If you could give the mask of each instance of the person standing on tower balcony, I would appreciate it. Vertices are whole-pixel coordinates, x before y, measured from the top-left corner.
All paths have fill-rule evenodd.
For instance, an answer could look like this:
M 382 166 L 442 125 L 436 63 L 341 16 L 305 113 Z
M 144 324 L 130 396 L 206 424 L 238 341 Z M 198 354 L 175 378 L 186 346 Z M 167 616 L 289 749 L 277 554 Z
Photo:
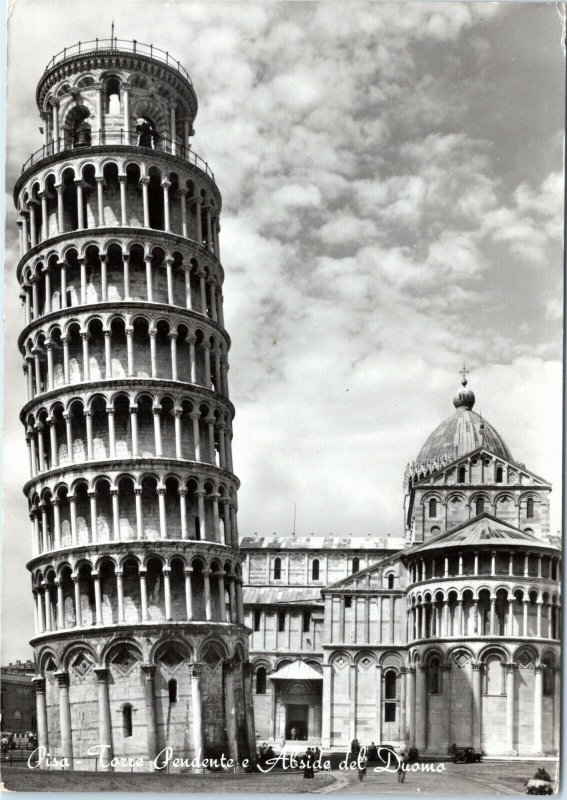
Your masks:
M 149 122 L 143 118 L 139 118 L 137 121 L 136 130 L 138 134 L 137 142 L 137 146 L 155 149 L 155 135 L 153 127 Z

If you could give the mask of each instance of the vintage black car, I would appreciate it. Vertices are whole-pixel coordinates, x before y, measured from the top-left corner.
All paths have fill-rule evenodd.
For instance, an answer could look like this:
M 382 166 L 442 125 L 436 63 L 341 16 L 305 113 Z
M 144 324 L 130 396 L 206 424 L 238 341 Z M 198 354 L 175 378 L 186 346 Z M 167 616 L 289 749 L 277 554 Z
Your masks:
M 453 763 L 476 763 L 481 762 L 482 758 L 481 753 L 476 752 L 473 747 L 466 747 L 462 748 L 457 748 L 453 753 Z

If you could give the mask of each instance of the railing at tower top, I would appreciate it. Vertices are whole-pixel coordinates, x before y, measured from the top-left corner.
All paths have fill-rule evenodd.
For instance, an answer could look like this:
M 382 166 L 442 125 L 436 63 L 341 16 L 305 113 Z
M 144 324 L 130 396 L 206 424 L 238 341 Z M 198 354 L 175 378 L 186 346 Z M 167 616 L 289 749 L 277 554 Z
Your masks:
M 52 141 L 35 151 L 22 166 L 22 174 L 28 169 L 48 157 L 96 146 L 113 145 L 125 145 L 137 147 L 145 154 L 153 152 L 166 153 L 176 156 L 196 166 L 203 171 L 214 181 L 214 175 L 207 162 L 194 152 L 190 146 L 161 137 L 152 137 L 151 143 L 145 144 L 140 144 L 140 134 L 134 131 L 130 132 L 122 130 L 113 132 L 99 131 L 82 132 L 73 139 L 69 138 L 61 138 Z
M 120 39 L 115 37 L 107 39 L 95 39 L 77 43 L 62 50 L 51 58 L 45 69 L 45 73 L 60 62 L 71 57 L 104 50 L 113 50 L 145 56 L 158 60 L 175 69 L 192 85 L 191 79 L 186 69 L 181 65 L 179 60 L 174 59 L 168 52 L 153 46 L 133 40 Z

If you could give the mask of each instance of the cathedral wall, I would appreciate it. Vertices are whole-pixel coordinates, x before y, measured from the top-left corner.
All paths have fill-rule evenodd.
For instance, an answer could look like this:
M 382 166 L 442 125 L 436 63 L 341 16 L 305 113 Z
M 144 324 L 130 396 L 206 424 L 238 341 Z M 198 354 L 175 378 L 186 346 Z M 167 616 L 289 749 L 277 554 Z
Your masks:
M 433 482 L 426 487 L 415 490 L 412 524 L 417 541 L 421 541 L 469 520 L 477 515 L 477 501 L 479 497 L 484 498 L 484 511 L 522 530 L 530 530 L 536 537 L 549 533 L 549 490 L 536 487 L 525 490 L 516 485 L 496 484 L 489 486 L 480 484 L 470 487 L 460 484 L 452 491 L 448 482 L 438 487 Z M 434 515 L 432 515 L 429 500 L 434 497 L 437 501 Z M 534 500 L 528 511 L 528 499 Z
M 320 641 L 322 630 L 321 610 L 292 610 L 288 607 L 282 606 L 279 610 L 268 610 L 263 607 L 260 611 L 260 630 L 254 630 L 254 610 L 247 610 L 245 617 L 246 622 L 253 631 L 250 638 L 250 649 L 257 651 L 274 651 L 284 653 L 290 651 L 313 651 L 316 646 L 320 646 Z M 285 621 L 284 630 L 279 630 L 279 613 L 285 614 Z M 304 614 L 309 615 L 309 630 L 304 630 Z M 318 614 L 318 619 L 315 619 L 314 614 Z
M 365 659 L 361 662 L 359 658 L 356 668 L 356 736 L 362 743 L 368 743 L 376 737 L 376 690 L 377 672 L 374 659 L 369 662 Z
M 346 664 L 340 666 L 334 663 L 332 671 L 331 714 L 331 744 L 336 745 L 348 745 L 349 741 L 349 713 L 350 709 L 349 692 L 350 667 Z
M 344 550 L 327 554 L 323 551 L 291 552 L 274 550 L 262 552 L 253 551 L 245 552 L 243 565 L 248 585 L 259 585 L 324 587 L 347 577 L 357 571 L 365 569 L 372 564 L 391 554 L 391 551 L 379 550 L 369 553 Z M 319 580 L 312 580 L 312 566 L 315 559 L 319 560 Z M 280 578 L 274 578 L 274 567 L 276 558 L 280 559 L 281 569 Z M 353 558 L 358 558 L 358 570 L 354 570 Z
M 275 707 L 274 700 L 274 695 L 276 691 L 272 681 L 267 680 L 266 690 L 266 694 L 260 694 L 254 693 L 253 697 L 254 701 L 254 715 L 256 730 L 256 738 L 261 740 L 273 737 L 273 727 L 272 708 Z

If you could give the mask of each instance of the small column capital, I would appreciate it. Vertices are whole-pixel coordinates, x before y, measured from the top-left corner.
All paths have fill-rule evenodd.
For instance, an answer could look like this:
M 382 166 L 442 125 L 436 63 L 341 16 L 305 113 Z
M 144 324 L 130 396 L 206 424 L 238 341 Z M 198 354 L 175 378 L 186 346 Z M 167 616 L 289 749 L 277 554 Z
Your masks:
M 141 667 L 143 673 L 146 681 L 150 681 L 153 680 L 154 675 L 156 668 L 156 666 L 152 664 L 142 664 Z
M 109 668 L 102 666 L 94 667 L 94 671 L 97 677 L 98 683 L 106 683 L 108 679 L 109 673 Z
M 506 663 L 505 665 L 505 669 L 507 673 L 508 674 L 515 673 L 518 669 L 518 664 L 514 663 Z
M 69 672 L 61 670 L 55 672 L 54 675 L 60 688 L 69 687 Z
M 41 694 L 45 693 L 45 679 L 43 676 L 37 675 L 31 681 L 36 694 Z
M 477 661 L 473 661 L 472 664 L 473 671 L 480 671 L 482 674 L 484 665 L 483 662 Z
M 189 665 L 190 673 L 191 671 L 191 676 L 195 678 L 199 678 L 201 676 L 203 668 L 203 665 L 199 663 L 194 663 Z

